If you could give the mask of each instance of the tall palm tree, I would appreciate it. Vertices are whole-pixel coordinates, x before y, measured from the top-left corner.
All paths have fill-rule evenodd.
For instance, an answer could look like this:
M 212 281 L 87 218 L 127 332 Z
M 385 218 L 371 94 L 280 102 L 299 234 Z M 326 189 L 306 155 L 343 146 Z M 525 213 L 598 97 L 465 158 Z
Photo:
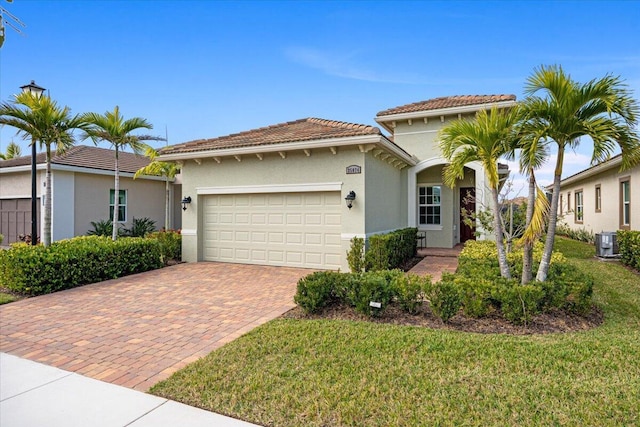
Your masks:
M 44 215 L 44 226 L 43 242 L 46 247 L 51 244 L 51 220 L 52 198 L 51 171 L 51 160 L 52 146 L 55 146 L 56 152 L 61 154 L 74 144 L 73 129 L 84 128 L 84 121 L 80 115 L 72 116 L 68 107 L 61 107 L 47 95 L 34 95 L 28 92 L 24 92 L 15 96 L 14 103 L 3 102 L 0 106 L 0 124 L 11 126 L 17 129 L 22 138 L 26 140 L 30 139 L 32 144 L 39 143 L 41 150 L 44 146 L 46 153 L 46 181 Z M 32 236 L 34 240 L 38 236 Z
M 18 145 L 13 141 L 8 144 L 7 149 L 5 154 L 0 153 L 0 159 L 5 160 L 9 160 L 21 156 L 21 149 L 19 145 Z
M 170 187 L 169 184 L 180 171 L 180 167 L 176 163 L 168 162 L 164 162 L 157 160 L 158 154 L 157 150 L 147 145 L 145 149 L 145 154 L 151 161 L 148 165 L 138 170 L 134 175 L 134 179 L 144 175 L 161 176 L 165 178 L 165 230 L 169 230 Z
M 95 144 L 101 141 L 107 141 L 112 145 L 115 151 L 115 169 L 113 223 L 112 240 L 116 240 L 118 231 L 119 209 L 119 151 L 125 148 L 130 148 L 137 154 L 141 154 L 145 146 L 142 141 L 155 140 L 162 140 L 163 138 L 147 135 L 133 135 L 132 132 L 141 129 L 152 129 L 153 127 L 145 118 L 135 117 L 125 120 L 121 113 L 117 105 L 112 112 L 107 111 L 104 115 L 93 113 L 85 113 L 82 118 L 89 124 L 82 137 L 84 139 L 91 138 Z
M 640 139 L 635 128 L 640 107 L 621 79 L 610 75 L 581 84 L 575 81 L 559 66 L 540 66 L 526 81 L 525 92 L 528 96 L 523 105 L 529 118 L 529 125 L 538 132 L 539 136 L 555 143 L 557 150 L 557 158 L 554 173 L 553 189 L 550 207 L 547 235 L 542 259 L 535 279 L 544 282 L 547 278 L 556 231 L 560 186 L 565 150 L 579 147 L 581 137 L 588 136 L 593 140 L 592 164 L 596 164 L 609 158 L 618 146 L 622 151 L 622 169 L 626 169 L 640 162 Z
M 519 113 L 517 106 L 507 110 L 499 110 L 495 107 L 489 112 L 483 110 L 479 111 L 473 120 L 460 119 L 452 122 L 440 131 L 440 146 L 444 156 L 450 163 L 444 168 L 444 178 L 445 184 L 451 187 L 455 186 L 456 180 L 464 178 L 464 165 L 477 160 L 482 164 L 488 179 L 494 214 L 494 225 L 501 276 L 507 278 L 511 277 L 506 255 L 503 237 L 503 228 L 501 220 L 499 198 L 500 181 L 498 171 L 498 160 L 509 152 L 512 147 L 517 136 L 514 128 L 518 122 Z

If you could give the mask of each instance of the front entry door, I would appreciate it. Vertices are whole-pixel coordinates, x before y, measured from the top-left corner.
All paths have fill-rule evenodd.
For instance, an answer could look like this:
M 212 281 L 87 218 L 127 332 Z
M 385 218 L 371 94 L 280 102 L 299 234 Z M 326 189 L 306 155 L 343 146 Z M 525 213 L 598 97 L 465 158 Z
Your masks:
M 460 189 L 460 207 L 461 213 L 463 209 L 468 213 L 474 214 L 476 209 L 475 196 L 475 187 L 465 187 Z M 468 240 L 475 240 L 475 227 L 471 227 L 464 223 L 464 215 L 461 214 L 460 219 L 460 243 L 464 243 Z

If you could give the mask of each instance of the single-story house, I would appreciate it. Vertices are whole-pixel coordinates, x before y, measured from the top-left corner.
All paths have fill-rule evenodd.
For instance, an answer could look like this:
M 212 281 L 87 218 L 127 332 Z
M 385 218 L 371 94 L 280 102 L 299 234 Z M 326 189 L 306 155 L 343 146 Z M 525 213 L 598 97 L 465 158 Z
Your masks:
M 112 215 L 114 191 L 114 167 L 115 151 L 91 146 L 78 145 L 71 148 L 63 154 L 54 155 L 52 159 L 52 241 L 59 240 L 86 234 L 92 227 L 90 223 L 109 219 Z M 134 172 L 150 163 L 148 158 L 128 152 L 119 152 L 121 215 L 125 216 L 120 225 L 125 228 L 131 225 L 132 219 L 148 217 L 155 221 L 158 228 L 163 227 L 165 211 L 165 178 L 146 176 L 133 180 Z M 4 235 L 4 245 L 17 241 L 20 234 L 31 234 L 31 156 L 25 156 L 0 162 L 0 234 Z M 36 158 L 37 170 L 38 227 L 40 237 L 43 233 L 43 221 L 45 186 L 45 153 L 39 153 Z M 171 222 L 176 228 L 180 228 L 180 188 L 173 186 Z
M 574 230 L 584 229 L 593 233 L 606 232 L 612 232 L 618 230 L 640 230 L 640 208 L 638 194 L 640 186 L 640 164 L 626 171 L 619 171 L 623 155 L 619 154 L 604 162 L 586 169 L 566 178 L 561 181 L 559 206 L 558 213 L 562 218 L 564 223 Z
M 477 111 L 494 107 L 507 108 L 515 104 L 515 95 L 492 95 L 488 96 L 458 96 L 438 98 L 381 111 L 374 119 L 389 135 L 377 127 L 316 118 L 307 118 L 220 137 L 187 142 L 162 149 L 160 160 L 179 162 L 182 166 L 182 195 L 192 200 L 182 217 L 183 261 L 216 261 L 313 268 L 349 270 L 345 255 L 354 236 L 367 237 L 405 227 L 417 227 L 426 234 L 426 246 L 450 248 L 475 236 L 473 230 L 463 224 L 460 213 L 468 192 L 476 196 L 469 209 L 489 205 L 490 196 L 484 169 L 479 163 L 470 163 L 462 180 L 452 189 L 443 185 L 442 170 L 447 162 L 442 156 L 437 141 L 437 132 L 448 122 L 464 117 L 473 117 Z M 501 167 L 500 172 L 506 175 L 508 170 Z

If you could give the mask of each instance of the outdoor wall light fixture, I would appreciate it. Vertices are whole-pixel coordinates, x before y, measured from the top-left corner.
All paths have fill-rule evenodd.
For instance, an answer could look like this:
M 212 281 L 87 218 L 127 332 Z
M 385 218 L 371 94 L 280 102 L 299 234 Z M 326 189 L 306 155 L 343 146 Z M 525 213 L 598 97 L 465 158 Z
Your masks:
M 353 190 L 351 191 L 350 191 L 348 195 L 345 197 L 346 205 L 349 209 L 351 209 L 353 205 L 353 202 L 356 198 L 356 194 Z
M 181 202 L 183 207 L 182 206 L 183 211 L 186 211 L 187 207 L 187 205 L 191 203 L 192 200 L 190 196 L 186 196 L 188 197 L 184 197 Z

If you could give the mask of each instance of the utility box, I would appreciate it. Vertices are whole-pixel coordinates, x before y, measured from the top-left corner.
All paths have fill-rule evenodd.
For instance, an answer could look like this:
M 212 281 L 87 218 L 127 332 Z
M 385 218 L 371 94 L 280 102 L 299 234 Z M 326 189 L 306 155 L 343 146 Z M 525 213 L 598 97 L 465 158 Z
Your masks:
M 595 234 L 595 238 L 596 256 L 606 258 L 616 257 L 619 255 L 619 251 L 617 241 L 617 236 L 616 232 L 603 232 Z

